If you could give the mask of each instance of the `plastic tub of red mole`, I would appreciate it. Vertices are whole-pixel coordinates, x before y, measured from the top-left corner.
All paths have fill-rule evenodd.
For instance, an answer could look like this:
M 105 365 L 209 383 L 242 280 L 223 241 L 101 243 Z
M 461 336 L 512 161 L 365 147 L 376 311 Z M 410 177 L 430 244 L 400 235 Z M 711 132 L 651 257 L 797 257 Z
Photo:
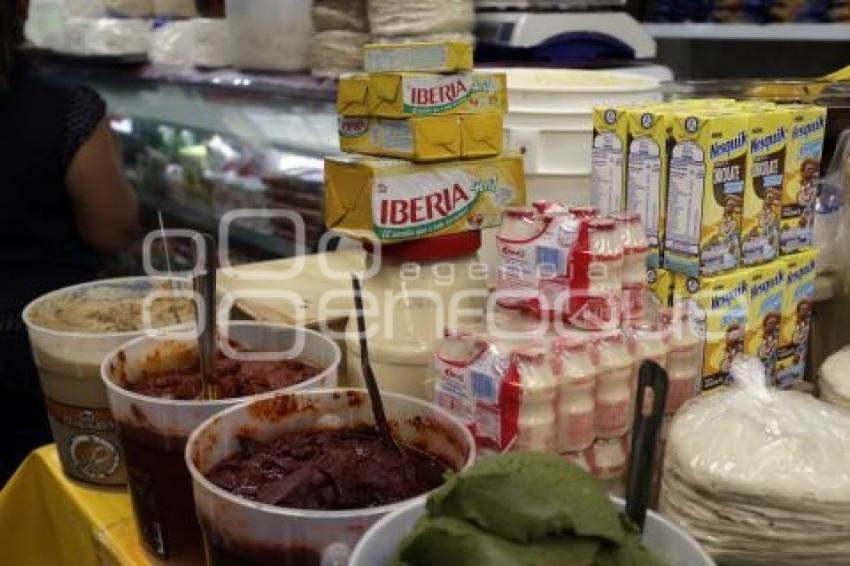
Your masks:
M 220 462 L 241 450 L 240 438 L 249 433 L 254 441 L 267 442 L 285 434 L 327 428 L 344 428 L 373 424 L 367 391 L 358 389 L 336 389 L 276 394 L 228 409 L 209 419 L 193 432 L 186 449 L 186 461 L 192 476 L 196 510 L 203 529 L 209 564 L 274 564 L 278 566 L 299 565 L 347 564 L 350 552 L 367 529 L 383 516 L 404 505 L 405 501 L 377 507 L 338 511 L 316 511 L 287 508 L 260 503 L 239 497 L 211 483 L 205 476 Z M 389 423 L 398 442 L 436 455 L 458 472 L 474 463 L 476 455 L 474 440 L 466 426 L 443 409 L 415 398 L 388 392 L 382 394 Z M 425 500 L 427 493 L 406 501 Z
M 184 452 L 189 435 L 200 423 L 221 410 L 244 402 L 247 398 L 182 401 L 151 397 L 125 390 L 119 383 L 136 380 L 143 370 L 152 371 L 189 367 L 197 362 L 197 341 L 168 339 L 166 335 L 158 338 L 147 337 L 131 341 L 109 355 L 104 361 L 101 369 L 127 465 L 129 484 L 136 519 L 144 546 L 152 553 L 169 564 L 204 564 L 204 558 L 200 527 L 195 518 L 191 479 L 185 464 Z M 341 353 L 334 341 L 314 331 L 298 327 L 254 322 L 229 322 L 226 328 L 228 337 L 247 348 L 260 352 L 297 352 L 292 357 L 311 362 L 323 369 L 321 373 L 289 388 L 293 390 L 336 386 Z

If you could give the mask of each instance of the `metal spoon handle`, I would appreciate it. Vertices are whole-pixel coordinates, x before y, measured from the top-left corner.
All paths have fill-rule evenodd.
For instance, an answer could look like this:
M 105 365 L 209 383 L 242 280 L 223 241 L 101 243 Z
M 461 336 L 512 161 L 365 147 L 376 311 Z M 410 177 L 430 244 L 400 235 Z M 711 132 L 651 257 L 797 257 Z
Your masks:
M 361 370 L 370 398 L 370 402 L 377 427 L 386 440 L 395 445 L 392 435 L 387 422 L 378 386 L 370 365 L 361 287 L 359 279 L 356 275 L 352 274 L 352 283 L 361 358 Z
M 216 247 L 214 239 L 209 234 L 199 234 L 194 240 L 196 257 L 202 264 L 200 272 L 193 278 L 193 289 L 202 298 L 200 306 L 196 301 L 196 319 L 199 325 L 198 344 L 202 384 L 201 399 L 216 399 L 216 392 L 213 383 L 215 367 L 216 346 L 215 341 L 215 326 L 216 271 L 215 267 Z

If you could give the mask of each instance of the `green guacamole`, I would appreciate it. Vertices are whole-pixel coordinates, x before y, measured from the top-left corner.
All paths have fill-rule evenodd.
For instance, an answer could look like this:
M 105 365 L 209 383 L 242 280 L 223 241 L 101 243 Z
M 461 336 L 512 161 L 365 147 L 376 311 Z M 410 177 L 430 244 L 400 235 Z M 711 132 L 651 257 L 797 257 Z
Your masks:
M 555 455 L 539 453 L 510 453 L 485 459 L 463 473 L 453 476 L 428 499 L 427 513 L 403 542 L 395 562 L 396 566 L 650 566 L 661 565 L 642 547 L 640 535 L 617 511 L 600 483 L 580 468 Z

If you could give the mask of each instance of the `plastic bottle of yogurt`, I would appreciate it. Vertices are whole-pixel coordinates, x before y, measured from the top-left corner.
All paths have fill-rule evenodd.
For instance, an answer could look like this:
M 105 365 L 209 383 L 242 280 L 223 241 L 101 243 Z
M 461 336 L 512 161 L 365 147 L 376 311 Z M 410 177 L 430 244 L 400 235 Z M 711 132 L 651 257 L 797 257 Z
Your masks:
M 511 207 L 504 212 L 500 229 L 496 236 L 500 257 L 496 280 L 497 291 L 500 293 L 499 304 L 506 307 L 515 308 L 526 306 L 536 298 L 537 288 L 536 259 L 534 255 L 535 242 L 542 234 L 546 226 L 541 216 L 536 213 L 535 209 L 528 207 Z
M 659 320 L 665 334 L 668 345 L 668 362 L 666 367 L 669 381 L 667 401 L 664 412 L 669 415 L 675 414 L 684 403 L 698 394 L 701 381 L 702 367 L 701 342 L 693 327 L 694 321 L 690 319 L 686 308 L 681 303 L 673 308 L 667 308 L 659 310 Z
M 597 370 L 588 347 L 589 338 L 573 337 L 559 337 L 553 341 L 553 365 L 558 382 L 555 449 L 560 453 L 577 452 L 585 449 L 592 445 L 595 437 L 595 409 L 594 392 Z
M 511 362 L 516 365 L 516 372 L 518 379 L 519 400 L 517 418 L 517 435 L 511 449 L 517 451 L 553 451 L 555 439 L 555 420 L 556 380 L 544 349 L 538 346 L 525 346 L 514 351 Z
M 594 392 L 595 404 L 595 428 L 597 437 L 610 438 L 622 436 L 629 430 L 631 423 L 631 406 L 633 395 L 634 360 L 629 353 L 623 336 L 620 330 L 606 332 L 594 342 L 596 358 L 599 368 Z
M 628 326 L 629 346 L 629 350 L 637 363 L 644 360 L 649 360 L 653 361 L 662 367 L 666 368 L 668 364 L 668 335 L 662 328 L 655 324 L 649 323 L 633 323 Z
M 618 234 L 623 250 L 623 270 L 622 274 L 623 304 L 623 319 L 628 320 L 641 320 L 646 317 L 648 296 L 648 289 L 646 265 L 649 249 L 648 241 L 638 213 L 632 212 L 626 212 L 614 215 Z
M 593 446 L 586 451 L 586 458 L 589 464 L 592 475 L 606 484 L 607 490 L 612 494 L 622 496 L 624 489 L 624 480 L 627 468 L 629 453 L 628 435 L 615 438 L 599 438 L 594 442 Z
M 623 256 L 622 246 L 613 219 L 590 219 L 588 231 L 588 251 L 578 253 L 571 274 L 571 287 L 570 321 L 577 327 L 587 330 L 602 330 L 614 328 L 620 325 L 622 282 Z

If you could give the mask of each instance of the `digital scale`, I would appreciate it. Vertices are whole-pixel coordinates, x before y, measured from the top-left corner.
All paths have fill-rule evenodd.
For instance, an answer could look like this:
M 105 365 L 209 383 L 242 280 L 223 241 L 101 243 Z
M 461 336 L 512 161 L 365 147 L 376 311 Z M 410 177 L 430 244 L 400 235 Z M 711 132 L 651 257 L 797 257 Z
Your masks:
M 625 11 L 616 11 L 611 8 L 623 8 L 626 0 L 476 0 L 477 16 L 476 35 L 479 42 L 492 47 L 504 49 L 529 49 L 557 42 L 561 39 L 575 42 L 577 37 L 595 37 L 633 51 L 633 60 L 654 58 L 656 54 L 656 42 L 641 24 Z

